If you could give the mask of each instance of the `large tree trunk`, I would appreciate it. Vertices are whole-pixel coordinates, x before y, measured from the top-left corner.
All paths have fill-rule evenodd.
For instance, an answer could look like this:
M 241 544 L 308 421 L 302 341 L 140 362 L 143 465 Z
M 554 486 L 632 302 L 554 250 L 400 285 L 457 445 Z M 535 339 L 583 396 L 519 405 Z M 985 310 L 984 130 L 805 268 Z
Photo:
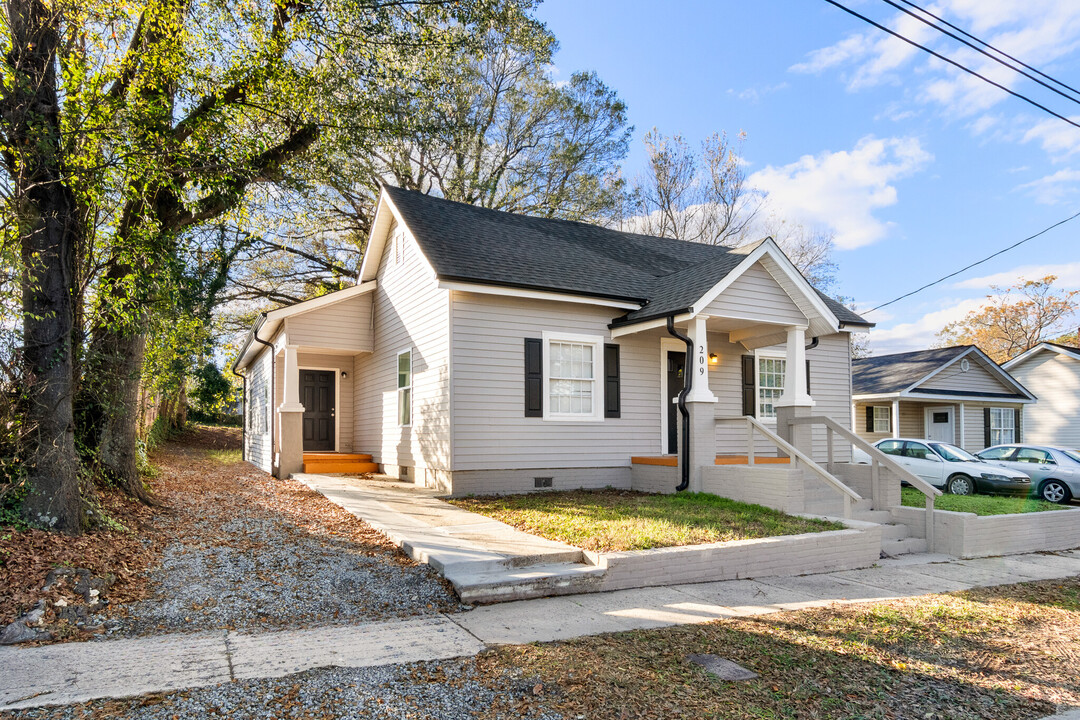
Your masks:
M 76 274 L 75 252 L 79 236 L 74 197 L 63 181 L 56 65 L 60 18 L 39 0 L 8 0 L 6 6 L 12 47 L 6 58 L 14 81 L 4 91 L 2 109 L 11 152 L 4 158 L 13 181 L 23 263 L 22 302 L 27 405 L 25 419 L 30 446 L 27 467 L 29 491 L 22 504 L 22 515 L 29 522 L 75 533 L 80 531 L 84 518 L 78 483 L 78 458 L 75 450 L 72 399 L 72 350 L 73 296 Z

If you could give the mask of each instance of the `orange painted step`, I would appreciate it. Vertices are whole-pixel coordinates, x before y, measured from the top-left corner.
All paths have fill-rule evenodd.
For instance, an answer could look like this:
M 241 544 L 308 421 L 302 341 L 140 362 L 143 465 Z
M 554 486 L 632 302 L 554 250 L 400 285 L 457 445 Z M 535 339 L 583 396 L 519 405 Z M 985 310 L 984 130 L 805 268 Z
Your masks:
M 371 454 L 357 453 L 314 452 L 303 452 L 303 458 L 305 462 L 312 461 L 321 461 L 325 460 L 340 461 L 344 460 L 349 461 L 371 462 L 373 458 Z
M 372 462 L 356 461 L 328 460 L 305 460 L 304 465 L 304 472 L 309 473 L 352 473 L 356 474 L 367 473 L 378 473 L 378 465 Z

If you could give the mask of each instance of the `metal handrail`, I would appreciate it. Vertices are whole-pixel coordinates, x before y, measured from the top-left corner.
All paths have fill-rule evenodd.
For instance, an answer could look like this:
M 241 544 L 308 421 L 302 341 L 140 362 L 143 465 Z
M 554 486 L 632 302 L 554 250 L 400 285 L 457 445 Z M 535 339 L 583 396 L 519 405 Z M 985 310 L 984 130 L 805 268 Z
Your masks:
M 766 427 L 755 418 L 751 416 L 744 416 L 740 418 L 715 418 L 719 422 L 728 422 L 736 420 L 746 421 L 750 441 L 751 455 L 753 444 L 753 430 L 756 429 L 781 450 L 805 465 L 829 485 L 844 496 L 844 517 L 849 518 L 851 514 L 851 503 L 859 501 L 863 499 L 859 494 L 840 481 L 805 454 Z

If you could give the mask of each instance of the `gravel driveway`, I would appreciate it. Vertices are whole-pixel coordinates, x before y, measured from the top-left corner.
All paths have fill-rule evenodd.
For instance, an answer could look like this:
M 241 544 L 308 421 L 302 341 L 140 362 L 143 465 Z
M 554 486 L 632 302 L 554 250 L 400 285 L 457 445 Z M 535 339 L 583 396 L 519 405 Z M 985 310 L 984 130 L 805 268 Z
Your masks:
M 434 571 L 409 559 L 379 533 L 297 481 L 279 481 L 240 461 L 237 452 L 214 447 L 229 443 L 232 437 L 219 430 L 203 429 L 169 445 L 153 459 L 161 474 L 154 484 L 166 506 L 152 521 L 163 548 L 160 564 L 147 572 L 148 595 L 142 600 L 108 609 L 103 637 L 131 636 L 222 628 L 242 630 L 305 627 L 321 624 L 340 624 L 456 610 L 460 607 L 452 591 Z
M 265 718 L 399 720 L 406 718 L 421 720 L 474 720 L 478 710 L 500 702 L 515 708 L 503 717 L 528 717 L 534 720 L 559 720 L 563 716 L 539 710 L 534 713 L 525 712 L 544 690 L 535 679 L 504 675 L 494 682 L 478 674 L 474 661 L 443 661 L 358 669 L 329 668 L 309 671 L 282 679 L 241 681 L 201 689 L 146 696 L 131 700 L 99 700 L 79 705 L 0 713 L 0 717 L 34 720 L 73 720 L 77 718 L 121 718 L 135 720 L 202 720 L 209 717 L 227 717 L 236 720 L 253 720 Z

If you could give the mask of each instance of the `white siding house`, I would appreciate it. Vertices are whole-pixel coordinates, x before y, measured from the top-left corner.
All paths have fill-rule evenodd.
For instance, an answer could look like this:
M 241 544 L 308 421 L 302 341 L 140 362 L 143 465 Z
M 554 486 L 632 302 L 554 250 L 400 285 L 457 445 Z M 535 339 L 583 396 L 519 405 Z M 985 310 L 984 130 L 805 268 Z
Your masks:
M 1050 343 L 1042 343 L 1008 362 L 1003 366 L 1039 399 L 1036 403 L 1027 407 L 1024 418 L 1026 442 L 1071 448 L 1080 448 L 1080 348 Z
M 737 250 L 623 233 L 583 224 L 499 213 L 387 187 L 381 196 L 356 286 L 262 315 L 234 365 L 246 378 L 245 459 L 281 476 L 304 469 L 379 472 L 458 494 L 525 491 L 540 487 L 629 487 L 635 458 L 668 466 L 682 457 L 676 402 L 690 375 L 685 401 L 696 447 L 727 460 L 777 454 L 777 444 L 760 434 L 749 445 L 743 416 L 752 415 L 770 432 L 791 436 L 788 415 L 825 416 L 851 429 L 850 332 L 865 331 L 871 324 L 813 289 L 771 240 Z M 827 455 L 825 427 L 818 424 L 802 437 L 802 451 L 823 458 Z M 835 463 L 849 460 L 850 446 L 839 444 L 830 457 Z

